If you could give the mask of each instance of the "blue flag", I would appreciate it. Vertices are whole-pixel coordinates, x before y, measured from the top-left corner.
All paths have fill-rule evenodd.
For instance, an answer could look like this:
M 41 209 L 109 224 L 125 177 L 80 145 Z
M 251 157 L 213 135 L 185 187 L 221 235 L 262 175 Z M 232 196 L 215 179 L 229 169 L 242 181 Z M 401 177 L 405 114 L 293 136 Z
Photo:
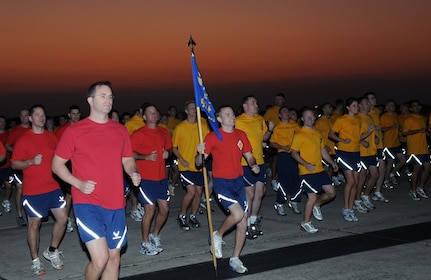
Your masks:
M 209 122 L 213 130 L 216 134 L 219 139 L 222 140 L 222 137 L 218 129 L 219 128 L 217 120 L 215 114 L 215 110 L 213 106 L 205 89 L 203 82 L 202 77 L 198 69 L 195 58 L 194 53 L 192 53 L 191 58 L 194 89 L 196 107 L 199 107 L 201 111 L 205 112 L 207 116 Z

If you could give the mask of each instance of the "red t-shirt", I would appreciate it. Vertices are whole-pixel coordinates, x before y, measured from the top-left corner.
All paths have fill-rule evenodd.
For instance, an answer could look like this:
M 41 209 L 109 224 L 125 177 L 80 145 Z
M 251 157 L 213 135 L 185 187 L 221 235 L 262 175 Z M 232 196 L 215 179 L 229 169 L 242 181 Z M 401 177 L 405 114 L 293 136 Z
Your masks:
M 130 143 L 130 137 L 124 126 L 111 120 L 103 124 L 98 123 L 86 118 L 65 129 L 55 152 L 56 155 L 64 159 L 71 160 L 72 166 L 72 172 L 74 176 L 81 180 L 90 180 L 96 182 L 95 190 L 90 194 L 85 194 L 75 187 L 72 188 L 73 204 L 89 204 L 101 206 L 106 209 L 115 210 L 125 208 L 124 188 L 122 158 L 133 156 Z
M 23 169 L 23 174 L 24 178 L 23 183 L 23 195 L 34 195 L 46 193 L 53 191 L 59 188 L 58 182 L 54 179 L 52 171 L 52 161 L 57 144 L 57 140 L 54 134 L 46 130 L 41 134 L 37 134 L 30 130 L 24 134 L 17 140 L 14 146 L 14 151 L 12 155 L 12 161 L 21 160 L 28 160 L 33 158 L 38 154 L 42 154 L 42 160 L 40 165 L 32 165 L 27 168 Z
M 143 160 L 137 160 L 136 162 L 141 178 L 148 180 L 159 181 L 166 178 L 166 172 L 165 161 L 163 158 L 163 151 L 168 150 L 172 148 L 172 142 L 168 130 L 162 127 L 150 128 L 147 126 L 143 126 L 132 133 L 131 138 L 132 150 L 140 154 L 149 154 L 155 150 L 157 154 L 157 161 Z
M 217 136 L 214 132 L 208 134 L 205 139 L 205 154 L 212 154 L 213 160 L 212 166 L 213 176 L 216 178 L 233 179 L 243 175 L 243 169 L 241 165 L 241 161 L 243 154 L 251 151 L 252 149 L 251 145 L 246 135 L 243 131 L 236 129 L 233 132 L 229 133 L 219 129 L 222 136 L 223 140 L 219 140 Z
M 30 130 L 31 130 L 31 127 L 24 127 L 21 125 L 19 125 L 10 131 L 7 139 L 5 143 L 13 147 L 19 137 L 20 138 L 24 133 L 25 133 Z
M 64 132 L 66 128 L 68 128 L 71 124 L 72 123 L 68 122 L 59 127 L 55 130 L 55 134 L 58 140 L 60 139 Z
M 10 132 L 6 130 L 2 133 L 0 133 L 0 139 L 1 147 L 2 145 L 5 150 L 4 144 L 6 143 L 9 133 Z M 10 167 L 10 154 L 8 153 L 6 153 L 6 159 L 4 161 L 0 162 L 0 168 L 5 168 Z

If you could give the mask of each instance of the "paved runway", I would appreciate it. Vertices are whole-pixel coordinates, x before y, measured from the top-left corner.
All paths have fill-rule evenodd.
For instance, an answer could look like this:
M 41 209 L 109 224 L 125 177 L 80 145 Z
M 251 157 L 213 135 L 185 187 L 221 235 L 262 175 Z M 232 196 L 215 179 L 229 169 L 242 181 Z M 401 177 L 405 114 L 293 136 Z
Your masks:
M 310 234 L 300 230 L 301 215 L 296 215 L 289 211 L 285 217 L 277 216 L 272 206 L 275 200 L 275 194 L 269 186 L 261 211 L 264 235 L 255 240 L 247 240 L 241 258 L 250 271 L 243 276 L 228 270 L 228 260 L 233 248 L 233 232 L 224 238 L 226 244 L 223 248 L 224 259 L 218 261 L 215 271 L 208 245 L 208 229 L 205 214 L 198 217 L 202 224 L 202 228 L 192 229 L 188 232 L 180 230 L 175 220 L 180 208 L 183 190 L 177 189 L 171 203 L 171 212 L 167 223 L 162 232 L 162 241 L 165 251 L 156 256 L 144 256 L 138 253 L 139 243 L 141 239 L 140 224 L 128 218 L 129 232 L 128 246 L 122 256 L 120 278 L 126 279 L 318 279 L 431 279 L 431 199 L 416 201 L 411 200 L 407 194 L 409 185 L 406 178 L 402 178 L 401 183 L 392 190 L 384 190 L 384 195 L 390 199 L 389 203 L 375 203 L 378 208 L 366 214 L 358 214 L 359 222 L 345 222 L 339 213 L 342 207 L 342 186 L 337 187 L 337 196 L 335 200 L 321 208 L 325 219 L 321 222 L 313 220 L 313 224 L 320 230 L 317 234 Z M 13 211 L 0 217 L 1 254 L 0 269 L 0 279 L 33 279 L 30 269 L 31 262 L 26 241 L 26 228 L 17 228 L 15 220 L 16 213 Z M 83 272 L 88 259 L 76 232 L 66 233 L 60 249 L 64 252 L 65 269 L 61 271 L 54 270 L 47 261 L 42 260 L 47 274 L 39 277 L 43 279 L 83 279 Z M 50 231 L 53 223 L 51 218 L 42 225 L 40 254 L 49 245 Z M 214 202 L 213 224 L 215 228 L 219 225 L 224 215 Z

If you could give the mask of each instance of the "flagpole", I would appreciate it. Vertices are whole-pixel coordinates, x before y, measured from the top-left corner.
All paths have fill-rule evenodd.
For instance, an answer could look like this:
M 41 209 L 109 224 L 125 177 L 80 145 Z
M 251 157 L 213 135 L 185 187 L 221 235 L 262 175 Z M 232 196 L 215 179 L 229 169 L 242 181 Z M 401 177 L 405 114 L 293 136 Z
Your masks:
M 211 247 L 213 264 L 216 278 L 217 278 L 217 259 L 216 259 L 214 243 L 213 228 L 212 215 L 211 210 L 209 189 L 208 182 L 208 175 L 205 162 L 204 151 L 200 154 L 202 155 L 202 170 L 204 182 L 204 188 L 206 204 L 207 215 L 209 231 L 209 234 L 211 242 Z M 202 128 L 201 113 L 200 106 L 196 106 L 197 118 L 198 124 L 199 142 L 203 144 L 203 135 Z M 191 46 L 191 51 L 194 55 L 194 47 L 195 43 L 190 35 L 190 39 L 187 46 Z

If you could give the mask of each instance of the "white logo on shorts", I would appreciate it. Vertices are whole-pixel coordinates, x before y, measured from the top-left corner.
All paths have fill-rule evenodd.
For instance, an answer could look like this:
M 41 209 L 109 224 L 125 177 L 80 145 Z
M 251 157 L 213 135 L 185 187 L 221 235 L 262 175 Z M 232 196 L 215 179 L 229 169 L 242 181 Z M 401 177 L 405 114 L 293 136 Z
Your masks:
M 59 202 L 64 202 L 65 200 L 64 196 L 59 196 Z
M 121 231 L 115 231 L 117 232 L 113 232 L 113 236 L 112 240 L 121 239 L 120 232 Z

